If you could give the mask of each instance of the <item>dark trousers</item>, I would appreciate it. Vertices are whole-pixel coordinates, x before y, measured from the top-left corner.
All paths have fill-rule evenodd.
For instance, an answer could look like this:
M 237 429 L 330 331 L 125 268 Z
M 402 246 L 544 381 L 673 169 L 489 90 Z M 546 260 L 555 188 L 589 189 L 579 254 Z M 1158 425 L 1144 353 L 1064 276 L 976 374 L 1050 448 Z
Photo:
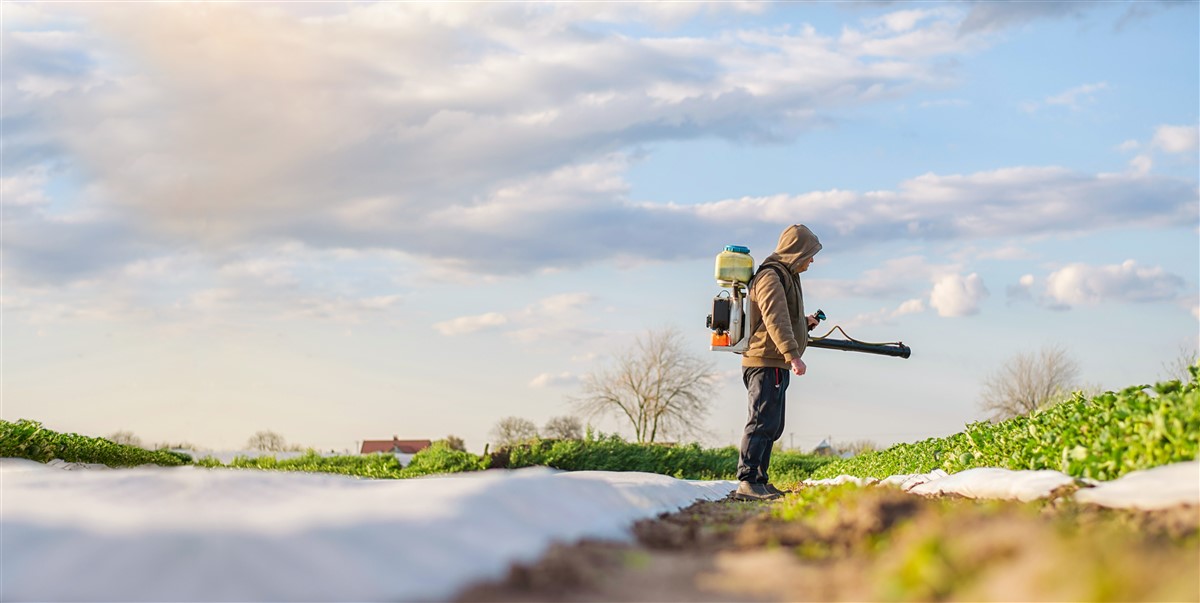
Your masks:
M 738 470 L 737 474 L 739 481 L 768 483 L 768 470 L 773 443 L 783 435 L 785 408 L 785 394 L 790 378 L 790 371 L 784 369 L 756 367 L 743 367 L 743 380 L 748 392 L 749 414 L 740 446 Z

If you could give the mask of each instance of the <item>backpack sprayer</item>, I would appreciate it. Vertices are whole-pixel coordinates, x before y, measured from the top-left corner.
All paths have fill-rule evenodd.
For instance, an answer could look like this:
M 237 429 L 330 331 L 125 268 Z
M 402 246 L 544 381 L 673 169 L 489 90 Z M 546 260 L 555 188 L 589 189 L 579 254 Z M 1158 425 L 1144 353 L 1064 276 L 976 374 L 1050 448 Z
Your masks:
M 717 256 L 715 274 L 718 285 L 725 289 L 712 299 L 712 313 L 707 316 L 707 327 L 713 331 L 711 351 L 725 351 L 741 354 L 747 349 L 750 335 L 754 330 L 754 325 L 749 322 L 745 306 L 749 284 L 754 275 L 754 261 L 746 247 L 731 245 Z M 809 337 L 808 347 L 860 352 L 904 358 L 910 358 L 911 349 L 901 342 L 875 343 L 864 342 L 852 338 L 839 326 L 835 326 L 822 337 Z M 819 321 L 825 320 L 827 315 L 821 310 L 812 315 Z M 846 339 L 830 338 L 834 331 L 840 332 Z

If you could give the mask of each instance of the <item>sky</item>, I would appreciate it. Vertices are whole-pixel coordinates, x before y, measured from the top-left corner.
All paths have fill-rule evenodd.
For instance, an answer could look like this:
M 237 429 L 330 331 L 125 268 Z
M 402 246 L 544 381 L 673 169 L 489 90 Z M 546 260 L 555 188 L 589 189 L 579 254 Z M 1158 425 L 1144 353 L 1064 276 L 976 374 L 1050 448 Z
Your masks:
M 704 319 L 714 295 L 713 258 L 728 244 L 745 245 L 762 261 L 788 224 L 808 224 L 825 246 L 803 278 L 806 304 L 863 341 L 902 341 L 914 350 L 909 360 L 814 349 L 789 389 L 784 446 L 810 449 L 826 437 L 888 444 L 946 435 L 987 417 L 978 404 L 983 381 L 1013 356 L 1059 345 L 1079 364 L 1082 384 L 1106 390 L 1155 381 L 1200 342 L 1200 4 L 1193 2 L 1079 2 L 1005 3 L 122 3 L 2 4 L 0 191 L 2 199 L 0 419 L 36 419 L 52 429 L 100 436 L 127 429 L 148 442 L 184 442 L 215 449 L 241 447 L 256 430 L 274 430 L 292 443 L 332 450 L 354 449 L 364 439 L 461 437 L 478 453 L 501 417 L 517 416 L 537 423 L 574 412 L 582 377 L 606 368 L 652 329 L 675 328 L 689 351 L 712 362 L 719 384 L 700 440 L 707 445 L 736 444 L 747 418 L 737 355 L 709 351 Z M 613 417 L 592 417 L 596 430 L 633 434 Z

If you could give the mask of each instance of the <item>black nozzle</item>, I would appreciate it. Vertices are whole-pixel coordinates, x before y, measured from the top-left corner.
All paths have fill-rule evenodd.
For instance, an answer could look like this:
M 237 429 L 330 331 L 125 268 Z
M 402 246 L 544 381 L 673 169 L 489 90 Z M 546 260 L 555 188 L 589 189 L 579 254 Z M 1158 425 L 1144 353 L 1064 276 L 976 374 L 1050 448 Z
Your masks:
M 825 338 L 819 338 L 808 341 L 809 347 L 858 352 L 896 357 L 908 359 L 911 354 L 911 349 L 902 343 L 882 344 L 873 344 L 844 340 Z

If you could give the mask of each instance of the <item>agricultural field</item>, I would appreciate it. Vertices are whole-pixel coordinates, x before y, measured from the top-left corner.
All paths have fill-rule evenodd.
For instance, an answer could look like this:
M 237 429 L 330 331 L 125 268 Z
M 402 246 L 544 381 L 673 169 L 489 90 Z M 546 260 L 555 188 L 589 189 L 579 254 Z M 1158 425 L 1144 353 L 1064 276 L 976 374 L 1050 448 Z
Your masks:
M 1194 506 L 1152 512 L 1111 510 L 1073 503 L 1068 497 L 1033 503 L 919 497 L 893 488 L 846 485 L 801 489 L 770 503 L 700 502 L 684 511 L 634 525 L 634 542 L 590 541 L 556 547 L 536 563 L 514 565 L 504 579 L 476 585 L 459 595 L 460 603 L 495 601 L 1195 601 L 1200 599 L 1200 542 L 1196 533 L 1200 511 Z
M 737 455 L 733 448 L 637 445 L 613 436 L 590 436 L 582 440 L 537 440 L 491 455 L 476 455 L 436 443 L 403 466 L 391 455 L 236 458 L 227 463 L 168 451 L 148 451 L 76 434 L 59 434 L 32 421 L 0 422 L 0 472 L 4 479 L 3 600 L 287 600 L 319 594 L 326 599 L 504 601 L 1049 600 L 1200 601 L 1200 391 L 1194 378 L 1071 399 L 1044 411 L 1003 422 L 971 424 L 961 433 L 840 460 L 784 452 L 773 458 L 773 477 L 789 494 L 778 500 L 757 504 L 728 500 Z M 969 499 L 937 484 L 1010 475 L 1044 484 L 1034 496 L 995 494 Z M 1112 506 L 1093 494 L 1121 489 L 1139 493 L 1138 504 Z M 1146 487 L 1166 475 L 1167 490 Z M 66 569 L 74 581 L 53 579 Z

